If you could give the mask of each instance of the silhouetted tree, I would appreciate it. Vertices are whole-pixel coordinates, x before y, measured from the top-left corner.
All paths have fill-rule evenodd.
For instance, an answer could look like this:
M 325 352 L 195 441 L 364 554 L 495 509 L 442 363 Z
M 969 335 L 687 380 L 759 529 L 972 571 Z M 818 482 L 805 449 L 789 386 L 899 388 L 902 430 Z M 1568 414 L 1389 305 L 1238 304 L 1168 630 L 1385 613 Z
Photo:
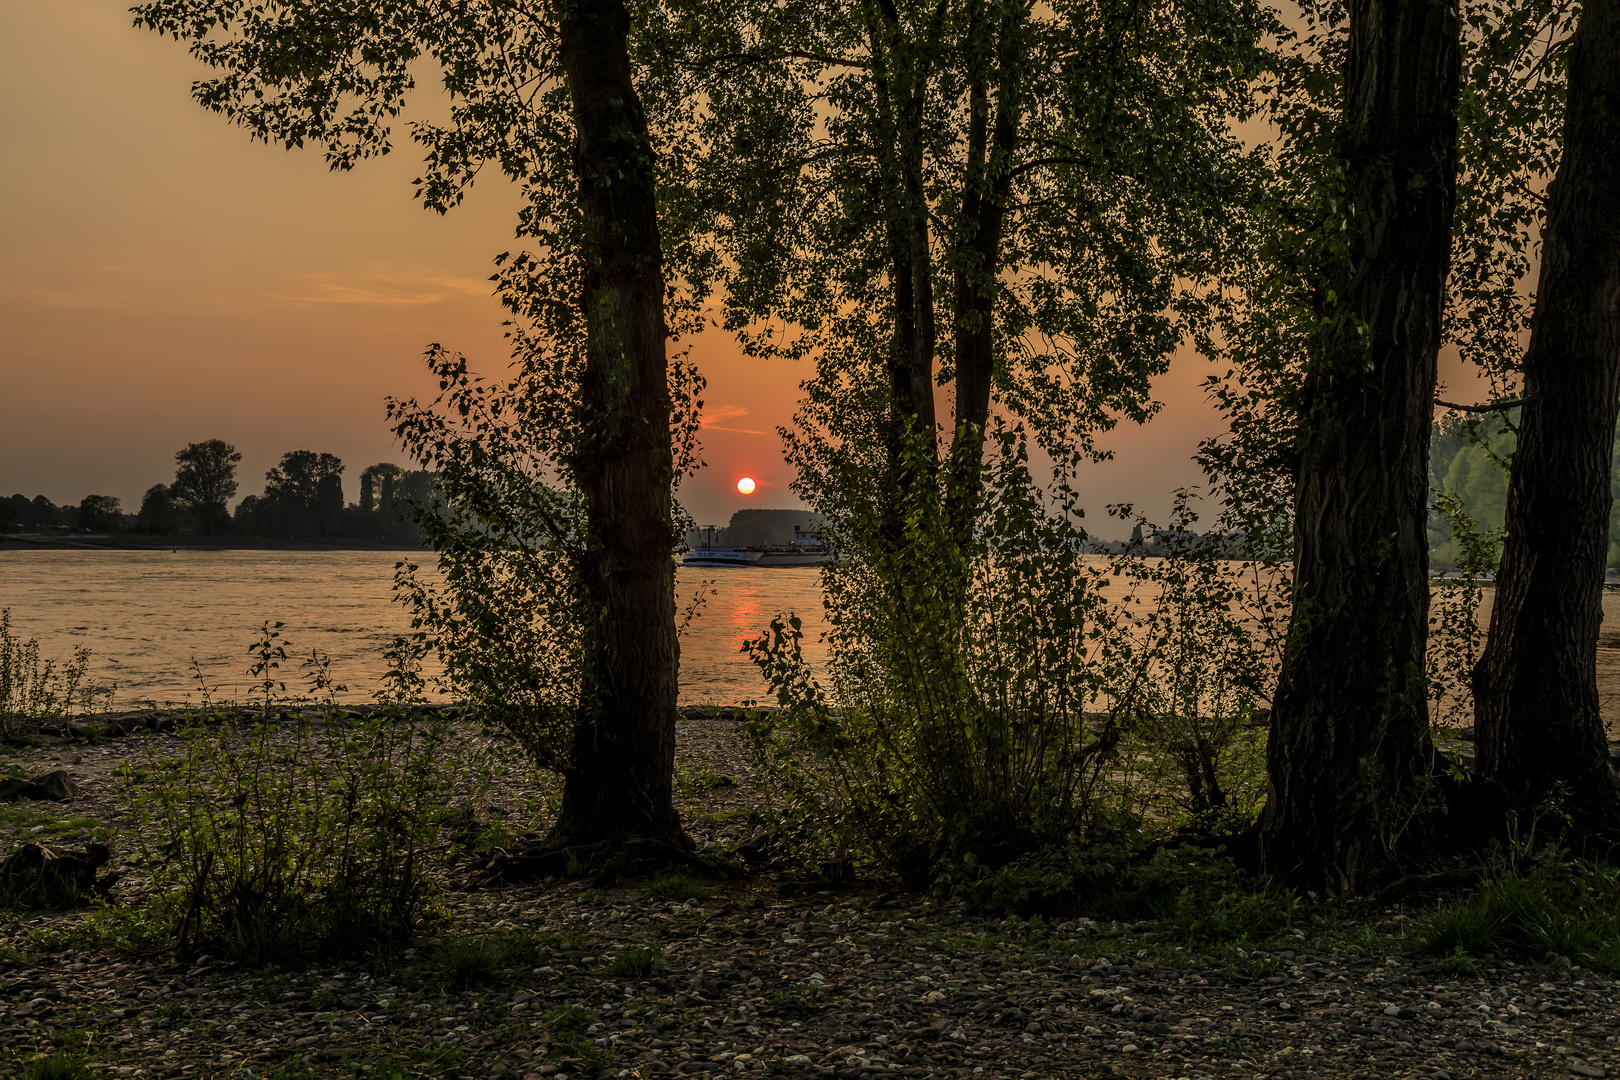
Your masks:
M 370 513 L 389 506 L 393 498 L 393 487 L 405 473 L 404 469 L 397 465 L 389 463 L 380 463 L 368 467 L 362 471 L 360 478 L 360 495 L 359 508 L 364 513 Z
M 278 524 L 276 531 L 292 536 L 308 536 L 331 531 L 331 520 L 323 516 L 330 511 L 334 500 L 339 510 L 342 504 L 340 476 L 345 467 L 340 459 L 329 453 L 317 453 L 302 449 L 284 454 L 279 463 L 266 473 L 266 485 L 261 501 L 272 504 Z
M 1429 593 L 1427 535 L 1429 444 L 1455 192 L 1460 26 L 1456 7 L 1424 0 L 1349 0 L 1343 107 L 1333 155 L 1342 189 L 1323 193 L 1347 209 L 1317 277 L 1315 327 L 1304 383 L 1296 455 L 1294 606 L 1276 693 L 1268 749 L 1268 794 L 1260 828 L 1261 849 L 1269 870 L 1335 892 L 1361 888 L 1388 865 L 1430 767 L 1425 661 Z
M 226 518 L 228 500 L 235 495 L 238 486 L 235 477 L 236 466 L 241 460 L 241 455 L 233 445 L 217 439 L 188 445 L 174 455 L 177 466 L 174 482 L 169 489 L 170 498 L 188 509 L 196 516 L 198 525 L 205 528 L 210 536 L 215 535 L 219 523 Z
M 115 497 L 103 495 L 88 495 L 79 504 L 76 515 L 78 528 L 88 532 L 109 532 L 117 530 L 122 523 L 121 500 Z
M 1562 161 L 1548 190 L 1541 265 L 1529 346 L 1523 361 L 1523 405 L 1507 494 L 1506 537 L 1486 648 L 1474 673 L 1479 772 L 1503 785 L 1516 808 L 1529 810 L 1561 788 L 1562 808 L 1581 832 L 1620 841 L 1620 784 L 1610 762 L 1595 673 L 1612 500 L 1611 473 L 1620 390 L 1620 0 L 1586 0 L 1570 47 Z
M 137 517 L 137 529 L 148 534 L 159 533 L 168 533 L 173 531 L 175 510 L 174 501 L 168 488 L 162 484 L 155 484 L 144 493 Z

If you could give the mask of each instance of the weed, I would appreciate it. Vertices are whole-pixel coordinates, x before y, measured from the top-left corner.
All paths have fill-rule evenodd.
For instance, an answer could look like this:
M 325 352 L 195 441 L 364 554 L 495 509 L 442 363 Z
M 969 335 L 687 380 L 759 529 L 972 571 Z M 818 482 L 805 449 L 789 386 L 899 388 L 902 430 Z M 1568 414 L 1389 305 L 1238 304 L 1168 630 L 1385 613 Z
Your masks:
M 1418 923 L 1415 942 L 1420 951 L 1443 956 L 1501 954 L 1529 960 L 1564 959 L 1604 970 L 1620 970 L 1620 870 L 1610 867 L 1562 861 L 1547 855 L 1537 862 L 1491 873 L 1472 893 L 1437 908 Z
M 653 948 L 629 948 L 620 952 L 606 969 L 606 974 L 613 977 L 643 979 L 651 978 L 664 970 L 664 956 L 660 950 Z
M 713 888 L 681 872 L 673 872 L 654 878 L 643 889 L 650 896 L 659 899 L 678 902 L 693 899 L 705 899 L 714 896 Z
M 13 736 L 22 723 L 61 716 L 72 709 L 76 701 L 87 711 L 93 699 L 91 688 L 84 682 L 89 666 L 90 650 L 82 645 L 76 649 L 72 660 L 60 666 L 53 660 L 41 660 L 38 639 L 18 640 L 11 632 L 11 609 L 0 609 L 0 737 Z
M 261 722 L 247 728 L 199 723 L 187 730 L 184 756 L 127 778 L 126 795 L 167 840 L 168 855 L 155 880 L 176 917 L 179 953 L 185 961 L 203 944 L 215 945 L 235 960 L 257 966 L 314 951 L 337 952 L 406 940 L 429 914 L 432 897 L 425 874 L 429 851 L 438 838 L 433 815 L 453 785 L 443 748 L 449 733 L 442 717 L 381 712 L 353 724 L 324 726 L 272 724 L 288 644 L 276 624 L 266 623 L 252 648 L 250 673 L 263 697 Z
M 510 969 L 527 965 L 538 959 L 539 947 L 534 938 L 516 934 L 501 934 L 445 940 L 434 950 L 432 965 L 447 985 L 454 989 L 464 989 L 503 981 Z
M 18 1080 L 92 1080 L 94 1075 L 85 1060 L 64 1050 L 59 1050 L 48 1056 L 38 1057 L 26 1064 Z
M 1451 954 L 1436 961 L 1431 965 L 1428 971 L 1429 976 L 1435 979 L 1451 979 L 1478 976 L 1482 970 L 1480 962 L 1470 955 L 1461 944 L 1456 944 Z

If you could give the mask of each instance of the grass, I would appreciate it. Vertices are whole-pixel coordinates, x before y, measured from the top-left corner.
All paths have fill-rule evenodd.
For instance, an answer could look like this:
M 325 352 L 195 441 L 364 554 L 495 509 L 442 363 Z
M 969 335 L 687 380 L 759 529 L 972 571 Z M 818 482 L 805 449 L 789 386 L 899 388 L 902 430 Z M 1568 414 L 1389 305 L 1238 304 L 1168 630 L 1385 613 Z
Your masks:
M 449 939 L 438 943 L 429 962 L 439 978 L 450 988 L 460 990 L 504 981 L 512 969 L 530 965 L 539 958 L 541 945 L 535 938 L 520 934 L 508 933 Z
M 38 842 L 62 839 L 87 839 L 104 840 L 108 834 L 106 828 L 91 818 L 83 817 L 65 817 L 28 805 L 15 804 L 0 806 L 0 836 L 10 836 L 27 841 Z
M 1505 869 L 1488 876 L 1474 891 L 1441 905 L 1418 921 L 1415 938 L 1418 951 L 1443 957 L 1454 966 L 1477 957 L 1500 955 L 1523 961 L 1549 960 L 1576 963 L 1606 971 L 1620 970 L 1620 869 L 1575 863 L 1544 862 L 1525 871 Z
M 94 1076 L 86 1060 L 65 1050 L 59 1050 L 48 1056 L 38 1057 L 27 1063 L 19 1075 L 19 1080 L 91 1080 Z
M 664 968 L 664 957 L 662 951 L 652 948 L 629 948 L 620 952 L 606 968 L 606 973 L 610 976 L 624 978 L 645 979 L 650 978 L 662 972 Z
M 652 879 L 643 889 L 646 894 L 657 899 L 675 902 L 681 902 L 691 899 L 705 899 L 714 896 L 714 888 L 681 872 L 672 872 Z

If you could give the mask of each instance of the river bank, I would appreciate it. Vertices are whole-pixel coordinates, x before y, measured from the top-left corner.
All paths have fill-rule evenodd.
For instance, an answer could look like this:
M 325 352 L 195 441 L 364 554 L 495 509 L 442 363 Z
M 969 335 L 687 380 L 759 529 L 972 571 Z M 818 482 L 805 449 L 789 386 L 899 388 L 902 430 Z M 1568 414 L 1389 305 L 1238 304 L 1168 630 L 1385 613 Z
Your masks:
M 1620 1065 L 1615 1039 L 1620 986 L 1611 977 L 1556 963 L 1525 967 L 1492 958 L 1470 973 L 1409 950 L 1416 908 L 1405 904 L 1327 904 L 1303 900 L 1282 928 L 1243 940 L 1191 941 L 1173 921 L 987 918 L 945 898 L 908 892 L 870 870 L 840 882 L 807 880 L 785 866 L 670 889 L 667 882 L 584 878 L 472 892 L 457 891 L 455 867 L 440 868 L 447 892 L 442 920 L 430 936 L 401 953 L 287 969 L 242 970 L 210 957 L 180 968 L 167 948 L 120 937 L 119 913 L 134 908 L 146 887 L 145 839 L 116 796 L 116 771 L 178 752 L 178 735 L 146 729 L 112 742 L 79 738 L 24 750 L 6 760 L 17 772 L 67 770 L 79 790 L 71 804 L 15 804 L 0 815 L 0 844 L 110 842 L 120 878 L 110 909 L 8 913 L 0 921 L 0 1073 L 19 1076 L 30 1058 L 62 1050 L 104 1077 L 498 1077 L 525 1078 L 914 1077 L 920 1080 L 1065 1080 L 1082 1077 L 1600 1077 Z M 691 718 L 679 727 L 676 792 L 685 825 L 699 848 L 723 853 L 751 837 L 763 799 L 734 721 Z M 482 812 L 504 814 L 509 829 L 543 828 L 548 779 L 512 772 Z
M 0 534 L 0 551 L 136 551 L 140 552 L 179 551 L 400 551 L 424 553 L 428 550 L 419 546 L 353 539 L 297 540 L 245 536 L 213 537 L 191 536 L 149 536 L 137 534 Z

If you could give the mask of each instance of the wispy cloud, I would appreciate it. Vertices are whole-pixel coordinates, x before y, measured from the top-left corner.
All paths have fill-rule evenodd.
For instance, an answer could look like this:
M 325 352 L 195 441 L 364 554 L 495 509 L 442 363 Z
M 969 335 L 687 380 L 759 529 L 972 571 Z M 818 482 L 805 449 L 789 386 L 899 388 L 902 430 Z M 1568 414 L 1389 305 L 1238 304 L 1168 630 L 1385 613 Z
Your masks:
M 268 298 L 313 305 L 418 306 L 438 303 L 455 296 L 488 296 L 491 291 L 490 283 L 484 280 L 451 276 L 427 268 L 375 263 L 341 275 L 313 274 L 309 276 L 310 290 L 302 294 L 262 293 Z
M 748 410 L 739 406 L 731 405 L 721 405 L 705 410 L 699 426 L 704 429 L 756 435 L 768 435 L 768 432 L 724 425 L 722 421 L 737 420 L 747 416 Z

